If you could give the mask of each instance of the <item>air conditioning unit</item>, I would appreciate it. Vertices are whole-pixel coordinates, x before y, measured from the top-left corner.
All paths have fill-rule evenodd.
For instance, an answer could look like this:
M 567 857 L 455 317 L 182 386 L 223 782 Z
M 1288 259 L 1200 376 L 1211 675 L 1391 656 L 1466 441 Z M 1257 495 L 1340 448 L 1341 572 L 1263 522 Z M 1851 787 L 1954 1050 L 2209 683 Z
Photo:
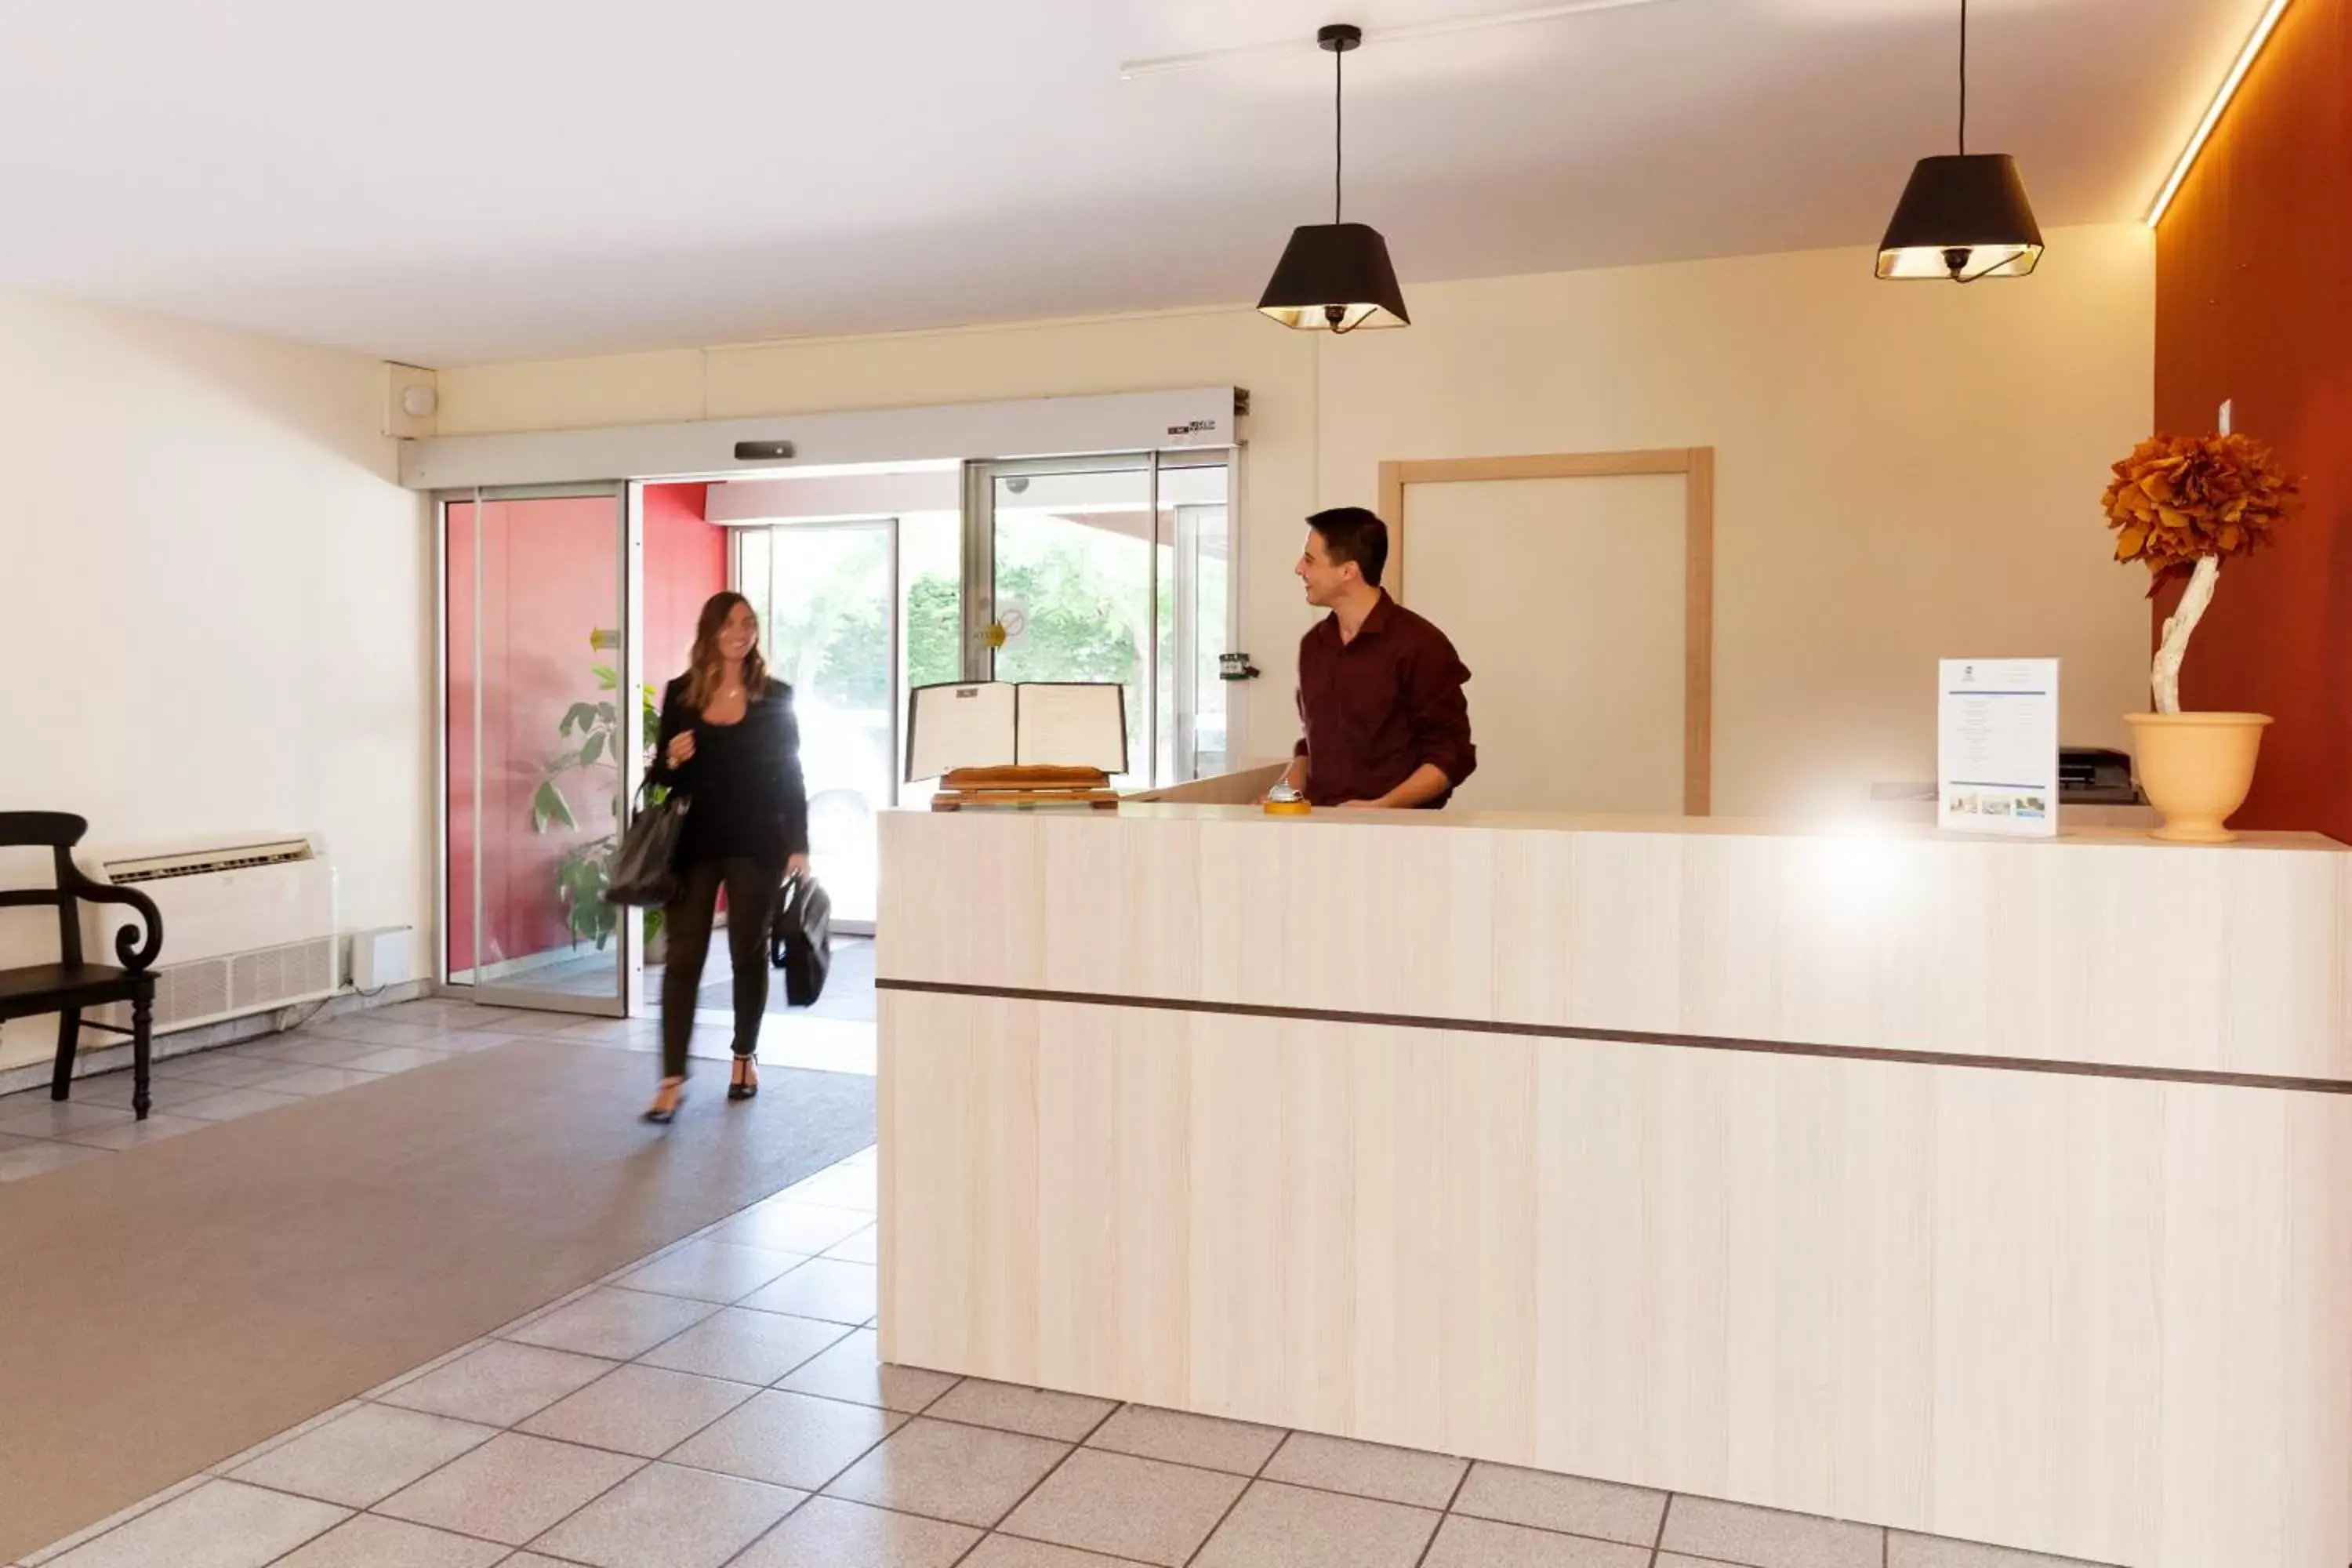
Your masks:
M 160 1034 L 332 996 L 340 988 L 335 873 L 316 835 L 247 834 L 184 841 L 163 846 L 78 849 L 76 858 L 85 874 L 99 881 L 136 887 L 154 900 L 163 916 L 164 938 L 158 963 L 154 1026 Z M 138 919 L 118 905 L 84 903 L 84 948 L 93 962 L 113 963 L 115 931 Z M 127 1026 L 129 1007 L 121 1004 L 93 1015 L 106 1022 Z

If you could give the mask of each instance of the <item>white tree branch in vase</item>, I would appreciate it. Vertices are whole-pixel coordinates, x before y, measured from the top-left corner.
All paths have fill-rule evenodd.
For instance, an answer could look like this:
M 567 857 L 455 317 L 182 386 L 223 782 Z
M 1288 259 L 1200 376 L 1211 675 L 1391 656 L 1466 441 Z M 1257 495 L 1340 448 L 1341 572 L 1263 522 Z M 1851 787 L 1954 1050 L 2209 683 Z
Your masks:
M 2179 677 L 2191 635 L 2210 605 L 2218 584 L 2220 556 L 2205 556 L 2196 563 L 2188 585 L 2174 613 L 2166 619 L 2152 668 L 2152 692 L 2158 713 L 2179 714 Z
M 2222 560 L 2268 543 L 2272 527 L 2287 513 L 2298 484 L 2277 468 L 2268 448 L 2242 436 L 2152 437 L 2115 467 L 2103 503 L 2109 523 L 2116 531 L 2116 559 L 2144 562 L 2152 574 L 2151 597 L 2171 577 L 2185 576 L 2188 584 L 2174 612 L 2165 622 L 2150 673 L 2155 712 L 2125 715 L 2133 734 L 2140 789 L 2163 819 L 2153 837 L 2174 842 L 2217 844 L 2232 838 L 2225 824 L 2250 796 L 2265 715 L 2252 712 L 2180 711 L 2179 681 L 2190 638 L 2212 602 Z

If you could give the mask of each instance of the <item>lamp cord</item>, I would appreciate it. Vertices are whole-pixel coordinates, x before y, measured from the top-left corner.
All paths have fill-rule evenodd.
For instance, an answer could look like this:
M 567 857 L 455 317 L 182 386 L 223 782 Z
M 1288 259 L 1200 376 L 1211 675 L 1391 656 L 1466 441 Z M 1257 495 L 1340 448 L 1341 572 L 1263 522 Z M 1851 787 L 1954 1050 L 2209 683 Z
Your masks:
M 1960 0 L 1960 24 L 1959 63 L 1958 152 L 1962 156 L 1966 156 L 1968 38 L 1968 0 Z
M 1343 78 L 1344 50 L 1335 49 L 1333 53 L 1335 67 L 1335 167 L 1334 186 L 1335 226 L 1341 221 L 1342 206 L 1342 177 L 1344 158 L 1343 122 L 1344 106 Z

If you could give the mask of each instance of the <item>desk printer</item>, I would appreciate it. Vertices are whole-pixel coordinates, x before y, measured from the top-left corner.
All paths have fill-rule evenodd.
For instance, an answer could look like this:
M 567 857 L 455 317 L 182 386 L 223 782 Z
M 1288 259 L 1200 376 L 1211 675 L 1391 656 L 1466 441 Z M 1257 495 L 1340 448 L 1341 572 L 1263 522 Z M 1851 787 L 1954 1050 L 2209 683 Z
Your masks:
M 2133 782 L 2132 762 L 2127 752 L 2098 748 L 2062 747 L 2059 761 L 2059 798 L 2062 805 L 2140 805 L 2140 796 Z

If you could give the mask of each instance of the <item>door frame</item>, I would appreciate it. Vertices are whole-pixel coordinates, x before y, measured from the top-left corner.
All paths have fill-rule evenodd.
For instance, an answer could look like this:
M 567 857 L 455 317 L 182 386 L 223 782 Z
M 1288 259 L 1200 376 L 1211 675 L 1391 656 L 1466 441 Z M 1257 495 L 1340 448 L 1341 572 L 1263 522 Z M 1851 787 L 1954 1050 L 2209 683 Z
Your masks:
M 1407 486 L 1418 483 L 1463 483 L 1505 480 L 1681 475 L 1685 482 L 1684 813 L 1700 817 L 1711 814 L 1715 449 L 1709 446 L 1645 450 L 1383 461 L 1379 466 L 1381 513 L 1391 531 L 1391 549 L 1384 583 L 1392 597 L 1403 603 L 1411 531 L 1407 525 Z
M 431 491 L 436 570 L 435 621 L 436 911 L 438 920 L 434 970 L 437 991 L 463 994 L 478 1005 L 609 1017 L 630 1016 L 643 992 L 642 921 L 620 920 L 612 951 L 616 973 L 613 996 L 588 996 L 483 980 L 480 971 L 486 911 L 482 873 L 485 814 L 481 672 L 484 643 L 482 507 L 489 502 L 549 499 L 610 499 L 614 506 L 616 593 L 615 699 L 621 721 L 621 815 L 614 832 L 625 836 L 643 774 L 641 715 L 632 696 L 642 680 L 642 514 L 639 484 L 617 479 L 539 485 L 484 486 Z M 457 503 L 475 507 L 472 625 L 473 668 L 472 922 L 475 948 L 468 983 L 454 982 L 450 936 L 450 700 L 449 507 Z

